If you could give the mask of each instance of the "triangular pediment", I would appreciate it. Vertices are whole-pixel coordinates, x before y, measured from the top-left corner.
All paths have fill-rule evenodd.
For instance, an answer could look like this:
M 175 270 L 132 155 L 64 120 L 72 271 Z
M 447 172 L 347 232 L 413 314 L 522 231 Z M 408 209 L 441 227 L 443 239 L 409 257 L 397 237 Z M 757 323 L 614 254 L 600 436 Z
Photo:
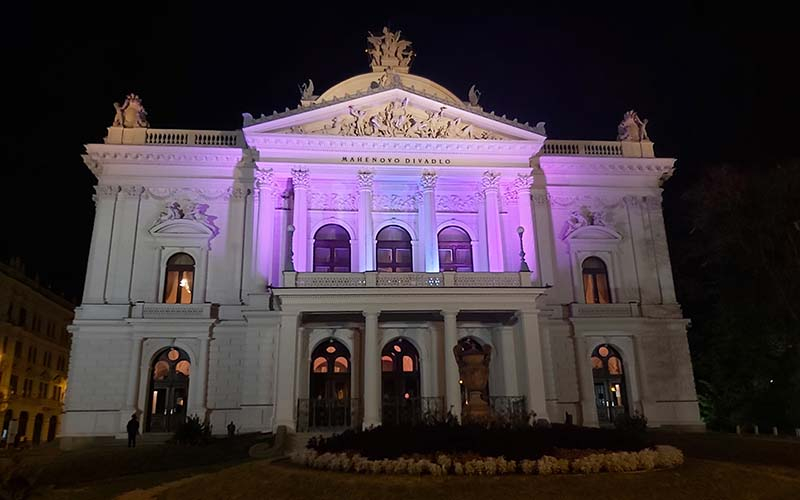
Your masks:
M 359 96 L 318 103 L 262 118 L 243 128 L 245 135 L 284 134 L 385 138 L 488 140 L 523 140 L 540 142 L 545 139 L 542 123 L 534 127 L 488 113 L 468 105 L 459 106 L 404 88 L 389 88 Z

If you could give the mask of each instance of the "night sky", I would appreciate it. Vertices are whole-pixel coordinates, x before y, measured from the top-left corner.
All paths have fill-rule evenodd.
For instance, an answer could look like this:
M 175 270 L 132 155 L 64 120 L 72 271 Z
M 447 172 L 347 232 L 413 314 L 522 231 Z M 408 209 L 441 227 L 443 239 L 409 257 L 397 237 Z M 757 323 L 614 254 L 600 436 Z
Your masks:
M 434 18 L 397 15 L 407 9 L 356 15 L 336 11 L 320 12 L 301 3 L 293 10 L 236 6 L 233 2 L 172 6 L 162 1 L 156 10 L 124 1 L 118 11 L 77 10 L 72 6 L 5 7 L 3 37 L 4 88 L 2 190 L 4 226 L 0 257 L 22 256 L 30 275 L 36 274 L 69 297 L 80 297 L 94 216 L 91 197 L 95 180 L 81 160 L 84 144 L 101 142 L 114 116 L 113 104 L 132 91 L 141 95 L 152 127 L 227 130 L 242 126 L 242 111 L 258 116 L 298 105 L 298 84 L 312 78 L 318 93 L 351 76 L 368 71 L 366 32 L 378 33 L 384 24 L 401 31 L 417 55 L 410 72 L 432 79 L 466 100 L 470 85 L 477 84 L 484 109 L 534 123 L 544 120 L 550 138 L 613 140 L 623 112 L 632 108 L 649 121 L 648 130 L 659 156 L 678 158 L 676 175 L 665 186 L 665 211 L 671 239 L 682 237 L 680 193 L 710 165 L 731 162 L 760 167 L 797 156 L 796 119 L 800 114 L 797 77 L 790 77 L 796 66 L 798 43 L 788 15 L 772 12 L 769 20 L 750 11 L 694 6 L 656 9 L 627 2 L 618 8 L 488 12 L 490 4 L 475 10 L 460 8 Z

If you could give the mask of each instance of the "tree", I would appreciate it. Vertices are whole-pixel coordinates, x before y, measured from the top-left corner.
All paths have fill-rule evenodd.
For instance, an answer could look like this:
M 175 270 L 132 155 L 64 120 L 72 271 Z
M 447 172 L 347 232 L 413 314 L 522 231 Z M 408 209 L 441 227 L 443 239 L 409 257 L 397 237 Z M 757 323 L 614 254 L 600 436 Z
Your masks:
M 748 169 L 725 166 L 711 168 L 699 183 L 683 194 L 681 211 L 690 228 L 685 235 L 674 240 L 676 277 L 680 298 L 692 320 L 690 331 L 698 393 L 704 418 L 713 429 L 747 423 L 793 427 L 800 426 L 800 205 L 800 164 L 758 169 Z

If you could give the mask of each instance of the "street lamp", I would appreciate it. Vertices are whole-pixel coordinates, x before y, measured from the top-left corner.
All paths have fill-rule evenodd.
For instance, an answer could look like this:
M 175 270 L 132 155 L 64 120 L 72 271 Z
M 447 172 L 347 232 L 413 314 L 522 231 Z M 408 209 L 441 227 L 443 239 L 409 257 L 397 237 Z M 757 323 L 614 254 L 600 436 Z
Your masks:
M 528 265 L 525 260 L 525 254 L 523 246 L 523 239 L 524 227 L 520 226 L 516 229 L 519 237 L 520 247 L 520 253 L 519 253 L 521 261 L 520 264 L 520 272 L 530 272 Z
M 288 251 L 288 256 L 287 271 L 291 272 L 295 271 L 293 260 L 293 234 L 295 230 L 294 225 L 290 224 L 287 227 L 289 248 Z

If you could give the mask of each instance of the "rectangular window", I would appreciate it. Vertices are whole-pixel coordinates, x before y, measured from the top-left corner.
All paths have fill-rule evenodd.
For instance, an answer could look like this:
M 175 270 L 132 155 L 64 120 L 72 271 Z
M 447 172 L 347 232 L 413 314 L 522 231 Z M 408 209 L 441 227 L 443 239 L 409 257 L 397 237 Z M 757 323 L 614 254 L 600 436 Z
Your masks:
M 18 376 L 12 374 L 10 378 L 9 387 L 9 391 L 10 395 L 13 395 L 17 393 L 18 385 Z
M 38 397 L 41 399 L 46 399 L 48 391 L 48 384 L 41 382 L 39 384 L 39 392 Z
M 26 309 L 22 306 L 19 313 L 17 325 L 22 327 L 24 328 L 26 327 L 27 319 L 27 313 Z
M 15 344 L 15 349 L 14 356 L 17 358 L 21 358 L 21 357 L 23 346 L 21 341 L 16 341 Z
M 8 340 L 8 336 L 5 336 L 3 340 L 2 347 L 2 353 L 5 354 L 7 353 Z

